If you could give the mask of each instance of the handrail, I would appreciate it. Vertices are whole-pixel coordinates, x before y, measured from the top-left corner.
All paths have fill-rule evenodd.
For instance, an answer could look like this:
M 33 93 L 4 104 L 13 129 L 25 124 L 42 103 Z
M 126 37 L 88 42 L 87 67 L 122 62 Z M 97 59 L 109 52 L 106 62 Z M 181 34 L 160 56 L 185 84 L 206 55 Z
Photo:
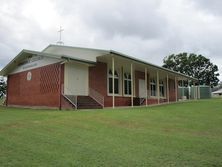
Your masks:
M 89 88 L 89 96 L 99 103 L 104 109 L 104 96 L 95 90 L 91 88 Z
M 65 97 L 70 103 L 74 105 L 77 110 L 78 106 L 78 96 L 76 95 L 74 95 L 72 91 L 67 88 L 67 86 L 65 89 L 64 85 L 65 84 L 62 84 L 61 95 L 62 93 L 63 97 Z M 64 93 L 66 88 L 66 90 L 67 90 L 73 94 L 72 96 L 71 94 L 70 96 L 74 97 L 73 100 L 69 97 L 68 98 L 69 95 L 66 95 Z
M 74 97 L 74 101 L 71 100 L 71 98 L 67 97 L 67 95 L 62 94 L 64 98 L 66 98 L 77 110 L 77 96 L 72 96 Z
M 140 105 L 142 105 L 145 100 L 145 98 L 140 98 Z

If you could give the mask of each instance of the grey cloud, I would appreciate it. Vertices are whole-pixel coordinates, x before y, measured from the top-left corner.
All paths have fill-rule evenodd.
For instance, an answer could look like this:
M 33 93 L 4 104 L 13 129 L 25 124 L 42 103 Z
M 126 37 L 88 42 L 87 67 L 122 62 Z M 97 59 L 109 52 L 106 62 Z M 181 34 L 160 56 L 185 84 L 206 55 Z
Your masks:
M 222 14 L 222 1 L 220 0 L 193 0 L 193 2 L 196 6 L 198 8 L 202 10 L 204 10 L 209 13 L 212 14 L 221 16 Z
M 163 35 L 165 27 L 167 26 L 166 20 L 160 15 L 156 9 L 159 6 L 156 4 L 146 3 L 146 1 L 139 5 L 138 1 L 122 1 L 124 2 L 117 5 L 110 6 L 109 4 L 100 8 L 91 8 L 89 14 L 85 16 L 87 22 L 97 29 L 101 30 L 108 38 L 112 37 L 116 35 L 123 36 L 136 36 L 144 39 L 153 38 L 157 38 Z
M 112 38 L 117 35 L 118 36 L 132 36 L 139 37 L 144 39 L 153 38 L 157 38 L 164 34 L 164 31 L 167 26 L 166 20 L 158 10 L 161 0 L 152 1 L 148 1 L 142 0 L 138 2 L 137 0 L 133 0 L 129 1 L 125 0 L 121 1 L 116 0 L 108 1 L 97 0 L 95 1 L 77 2 L 75 1 L 71 4 L 67 5 L 57 6 L 59 11 L 64 14 L 68 16 L 72 13 L 78 14 L 86 25 L 100 32 L 108 39 Z
M 50 43 L 49 41 L 52 41 L 50 42 L 57 40 L 53 36 L 56 32 L 53 35 L 48 32 L 43 30 L 40 25 L 39 25 L 30 18 L 22 14 L 23 8 L 22 8 L 24 4 L 26 1 L 22 1 L 18 3 L 18 2 L 13 1 L 5 2 L 6 3 L 2 3 L 0 9 L 0 52 L 0 70 L 4 66 L 23 49 L 27 49 L 40 50 Z
M 161 66 L 164 57 L 172 53 L 187 52 L 191 52 L 200 53 L 211 58 L 222 70 L 221 63 L 222 65 L 221 55 L 222 51 L 221 44 L 222 32 L 221 34 L 222 25 L 220 18 L 222 5 L 220 1 L 195 0 L 177 0 L 173 1 L 161 0 L 120 0 L 92 0 L 85 1 L 77 0 L 55 0 L 39 0 L 39 2 L 48 4 L 47 8 L 52 6 L 51 11 L 55 13 L 55 16 L 47 15 L 50 13 L 45 13 L 37 20 L 23 13 L 24 6 L 31 1 L 27 0 L 20 1 L 12 0 L 2 0 L 0 8 L 0 69 L 9 62 L 11 58 L 17 55 L 20 50 L 25 49 L 41 50 L 50 43 L 55 43 L 58 39 L 57 28 L 62 25 L 65 30 L 63 34 L 63 40 L 66 45 L 101 48 L 108 49 L 113 49 L 150 62 Z M 43 11 L 34 10 L 36 15 L 41 14 Z M 48 20 L 41 22 L 41 17 L 47 17 Z

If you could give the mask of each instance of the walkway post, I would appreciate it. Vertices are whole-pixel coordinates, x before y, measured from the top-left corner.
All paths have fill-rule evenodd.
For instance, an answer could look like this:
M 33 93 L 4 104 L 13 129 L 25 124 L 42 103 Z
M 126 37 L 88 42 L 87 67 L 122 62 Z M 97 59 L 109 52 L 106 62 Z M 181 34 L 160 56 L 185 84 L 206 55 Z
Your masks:
M 187 83 L 188 93 L 188 98 L 190 101 L 190 87 L 189 82 L 190 84 L 189 78 L 187 81 L 188 85 Z
M 160 103 L 160 96 L 159 83 L 159 72 L 157 70 L 157 92 L 158 104 Z
M 178 90 L 177 83 L 177 77 L 175 75 L 175 99 L 176 97 L 175 101 L 177 102 L 177 88 Z
M 133 92 L 134 88 L 133 90 L 134 85 L 133 82 L 134 84 L 133 70 L 133 65 L 131 62 L 131 107 L 133 107 L 133 100 L 134 90 Z
M 146 98 L 145 96 L 146 100 L 146 107 L 147 105 L 147 101 L 148 97 L 146 96 L 148 96 L 147 87 L 147 68 L 145 68 L 145 88 Z
M 112 57 L 112 107 L 115 108 L 115 95 L 114 88 L 115 90 L 114 79 L 114 71 L 115 73 L 114 66 L 115 68 L 114 63 L 114 57 Z
M 182 96 L 184 96 L 184 80 L 182 80 Z
M 169 78 L 167 73 L 167 101 L 169 104 Z

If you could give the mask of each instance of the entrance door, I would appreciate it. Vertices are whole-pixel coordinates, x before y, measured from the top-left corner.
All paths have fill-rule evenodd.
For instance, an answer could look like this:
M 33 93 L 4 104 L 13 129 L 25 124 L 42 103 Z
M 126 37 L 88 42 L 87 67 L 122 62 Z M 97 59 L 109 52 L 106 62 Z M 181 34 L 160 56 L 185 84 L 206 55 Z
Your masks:
M 84 65 L 76 63 L 65 64 L 65 84 L 64 91 L 66 95 L 83 95 L 88 96 L 88 67 Z
M 145 80 L 141 79 L 139 79 L 139 97 L 142 98 L 146 98 L 146 91 L 145 84 Z

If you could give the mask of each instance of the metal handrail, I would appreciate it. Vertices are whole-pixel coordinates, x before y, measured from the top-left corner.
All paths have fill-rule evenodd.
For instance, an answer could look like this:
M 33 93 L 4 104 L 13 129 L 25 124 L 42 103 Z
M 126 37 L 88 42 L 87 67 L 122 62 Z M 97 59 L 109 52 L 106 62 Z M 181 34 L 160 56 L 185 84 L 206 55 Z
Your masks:
M 78 105 L 77 107 L 77 96 L 74 96 L 74 101 L 73 101 L 68 97 L 67 96 L 67 95 L 62 94 L 64 98 L 66 98 L 77 110 Z
M 91 88 L 89 88 L 89 96 L 99 103 L 104 109 L 104 96 L 95 90 Z
M 78 96 L 76 95 L 70 95 L 71 96 L 75 98 L 72 100 L 68 97 L 69 95 L 67 95 L 64 94 L 65 90 L 65 89 L 72 93 L 73 94 L 73 92 L 67 88 L 64 88 L 64 84 L 62 84 L 61 95 L 62 93 L 63 97 L 65 97 L 70 103 L 74 105 L 77 110 L 78 106 Z
M 140 105 L 142 105 L 145 100 L 145 98 L 140 98 Z

